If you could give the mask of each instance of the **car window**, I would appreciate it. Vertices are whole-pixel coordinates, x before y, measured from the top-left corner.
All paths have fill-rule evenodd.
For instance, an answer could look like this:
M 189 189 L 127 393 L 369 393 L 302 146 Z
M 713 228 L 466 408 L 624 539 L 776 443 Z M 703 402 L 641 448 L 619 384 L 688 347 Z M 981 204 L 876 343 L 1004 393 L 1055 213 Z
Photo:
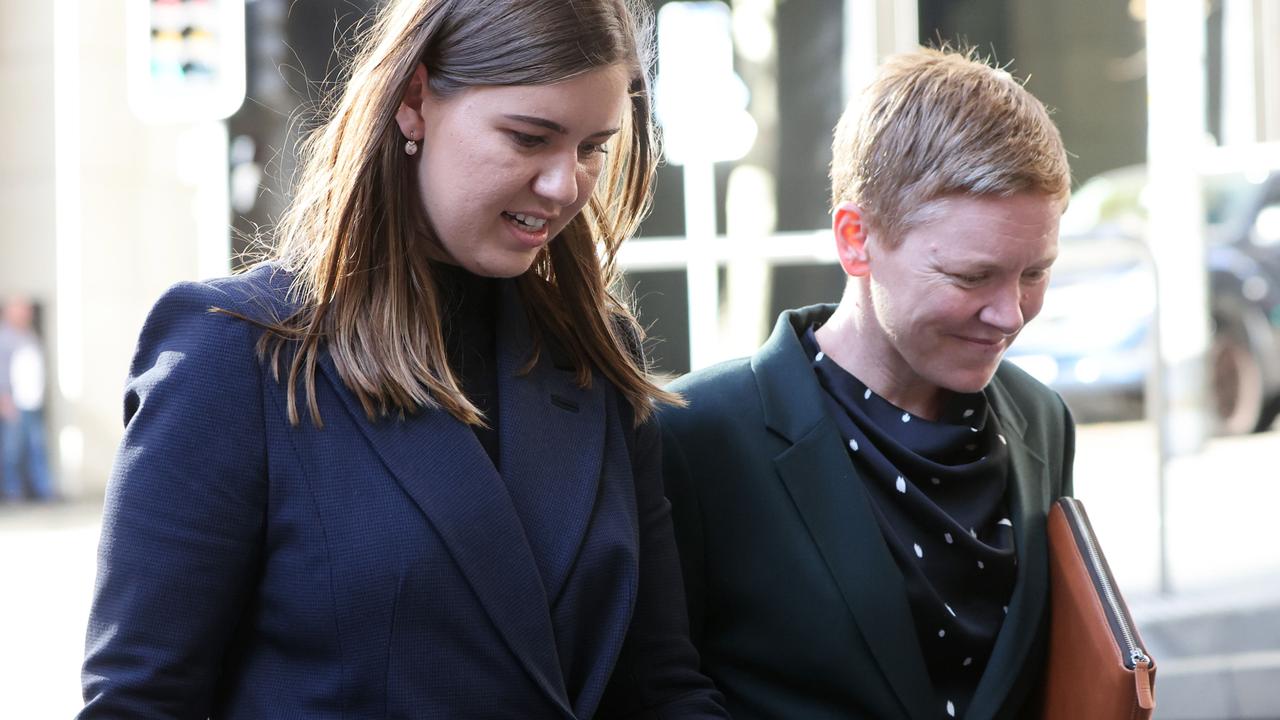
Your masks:
M 1212 175 L 1204 178 L 1202 185 L 1204 194 L 1206 221 L 1210 226 L 1217 226 L 1237 220 L 1247 213 L 1254 194 L 1254 182 L 1243 174 Z
M 1125 168 L 1098 175 L 1082 184 L 1073 194 L 1067 209 L 1060 222 L 1060 231 L 1065 236 L 1083 233 L 1103 225 L 1128 225 L 1139 224 L 1146 218 L 1146 209 L 1142 202 L 1142 193 L 1145 183 L 1145 173 L 1139 168 Z
M 1141 232 L 1148 216 L 1149 202 L 1144 169 L 1139 168 L 1126 168 L 1099 175 L 1085 182 L 1073 195 L 1069 206 L 1061 221 L 1062 236 L 1078 235 L 1103 226 L 1116 226 L 1136 234 Z M 1202 181 L 1205 217 L 1208 225 L 1213 226 L 1240 221 L 1249 211 L 1256 198 L 1257 184 L 1266 180 L 1266 176 L 1250 176 L 1243 173 L 1228 173 L 1206 176 Z

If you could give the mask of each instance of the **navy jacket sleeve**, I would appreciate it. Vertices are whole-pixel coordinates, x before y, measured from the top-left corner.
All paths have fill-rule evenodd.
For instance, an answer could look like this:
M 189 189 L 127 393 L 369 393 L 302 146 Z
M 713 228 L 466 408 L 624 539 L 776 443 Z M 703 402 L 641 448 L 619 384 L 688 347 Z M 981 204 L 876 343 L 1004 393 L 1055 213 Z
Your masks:
M 636 430 L 631 454 L 640 529 L 640 582 L 632 623 L 599 712 L 601 718 L 673 719 L 678 718 L 727 718 L 721 696 L 699 669 L 698 656 L 690 640 L 681 572 L 672 528 L 671 507 L 663 493 L 660 440 L 657 420 L 649 420 Z
M 89 622 L 82 678 L 85 705 L 80 718 L 207 718 L 221 664 L 253 585 L 260 551 L 267 498 L 261 379 L 252 324 L 209 309 L 234 301 L 212 284 L 181 284 L 168 291 L 152 309 L 141 334 L 125 391 L 125 432 L 108 486 L 98 561 L 98 577 Z

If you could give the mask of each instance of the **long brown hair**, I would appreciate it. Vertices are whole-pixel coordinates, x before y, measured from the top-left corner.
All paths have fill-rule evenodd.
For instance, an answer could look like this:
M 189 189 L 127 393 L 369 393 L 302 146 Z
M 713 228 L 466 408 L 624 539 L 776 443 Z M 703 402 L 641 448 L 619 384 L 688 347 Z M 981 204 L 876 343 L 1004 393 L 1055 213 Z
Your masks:
M 650 417 L 653 401 L 679 402 L 651 382 L 634 344 L 644 335 L 625 303 L 617 297 L 616 251 L 623 240 L 633 234 L 649 206 L 657 151 L 651 116 L 649 73 L 651 57 L 650 14 L 629 0 L 391 0 L 379 11 L 358 41 L 345 86 L 326 121 L 303 141 L 301 179 L 277 230 L 275 260 L 293 273 L 291 297 L 300 307 L 293 315 L 269 326 L 259 350 L 270 359 L 277 375 L 285 357 L 290 422 L 299 423 L 297 384 L 301 378 L 313 423 L 322 424 L 314 392 L 317 357 L 327 348 L 343 380 L 371 418 L 441 407 L 469 425 L 485 421 L 464 393 L 445 353 L 438 291 L 430 266 L 446 257 L 425 216 L 394 115 L 416 65 L 426 64 L 431 91 L 442 97 L 474 85 L 553 84 L 609 65 L 628 69 L 631 111 L 620 132 L 623 147 L 611 153 L 589 203 L 541 253 L 516 283 L 536 340 L 530 368 L 548 335 L 573 357 L 578 383 L 588 386 L 595 368 L 618 388 L 633 409 L 637 423 Z

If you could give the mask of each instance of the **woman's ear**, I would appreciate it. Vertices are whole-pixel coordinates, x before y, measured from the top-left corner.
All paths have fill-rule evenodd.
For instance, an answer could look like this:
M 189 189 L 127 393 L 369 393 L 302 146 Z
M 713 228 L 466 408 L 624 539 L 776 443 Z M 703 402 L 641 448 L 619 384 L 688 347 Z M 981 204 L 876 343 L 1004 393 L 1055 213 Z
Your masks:
M 846 274 L 852 277 L 863 276 L 869 274 L 869 266 L 867 248 L 868 229 L 862 210 L 855 204 L 847 202 L 839 205 L 833 215 L 833 229 L 839 260 Z
M 427 71 L 423 64 L 419 63 L 414 70 L 406 87 L 399 107 L 396 112 L 395 119 L 400 128 L 403 135 L 409 140 L 419 141 L 423 138 L 425 126 L 424 111 L 424 104 L 430 90 L 427 83 Z

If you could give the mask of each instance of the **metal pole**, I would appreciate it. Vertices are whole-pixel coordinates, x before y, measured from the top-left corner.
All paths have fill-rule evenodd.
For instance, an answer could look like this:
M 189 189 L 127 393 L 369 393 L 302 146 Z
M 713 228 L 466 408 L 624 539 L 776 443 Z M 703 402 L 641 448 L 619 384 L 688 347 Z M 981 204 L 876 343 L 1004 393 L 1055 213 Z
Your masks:
M 719 289 L 718 264 L 715 258 L 713 245 L 716 237 L 716 216 L 714 163 L 701 159 L 689 159 L 683 166 L 685 229 L 688 246 L 688 261 L 686 269 L 689 328 L 690 370 L 695 370 L 711 364 L 717 359 L 719 320 Z
M 1157 579 L 1159 594 L 1171 595 L 1171 569 L 1168 554 L 1168 502 L 1167 461 L 1170 456 L 1166 428 L 1168 413 L 1164 366 L 1161 353 L 1161 323 L 1157 321 L 1160 311 L 1163 285 L 1149 245 L 1146 245 L 1146 258 L 1154 279 L 1156 316 L 1151 325 L 1151 349 L 1150 356 L 1151 370 L 1145 384 L 1145 411 L 1147 419 L 1152 422 L 1155 439 L 1156 457 L 1158 557 Z

